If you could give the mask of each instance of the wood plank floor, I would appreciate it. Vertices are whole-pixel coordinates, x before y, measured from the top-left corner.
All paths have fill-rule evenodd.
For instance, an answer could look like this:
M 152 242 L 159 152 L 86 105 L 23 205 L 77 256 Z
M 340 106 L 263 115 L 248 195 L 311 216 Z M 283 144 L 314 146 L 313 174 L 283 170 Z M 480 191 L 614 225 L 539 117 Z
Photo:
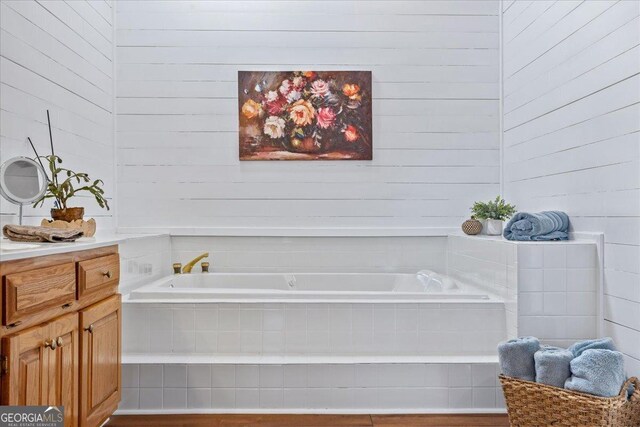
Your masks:
M 106 426 L 111 427 L 244 427 L 256 426 L 267 427 L 413 427 L 496 427 L 509 426 L 507 415 L 360 415 L 282 415 L 278 414 L 260 415 L 244 415 L 240 414 L 224 415 L 203 414 L 201 415 L 149 415 L 127 416 L 113 416 Z

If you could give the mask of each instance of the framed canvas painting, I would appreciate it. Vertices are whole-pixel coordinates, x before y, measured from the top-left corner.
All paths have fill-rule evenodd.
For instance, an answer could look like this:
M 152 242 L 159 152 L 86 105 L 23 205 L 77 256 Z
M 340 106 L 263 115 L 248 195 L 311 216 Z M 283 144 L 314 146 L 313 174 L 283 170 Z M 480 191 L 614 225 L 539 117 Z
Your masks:
M 372 120 L 371 71 L 294 71 L 290 72 L 238 71 L 239 127 L 239 150 L 240 160 L 372 160 Z

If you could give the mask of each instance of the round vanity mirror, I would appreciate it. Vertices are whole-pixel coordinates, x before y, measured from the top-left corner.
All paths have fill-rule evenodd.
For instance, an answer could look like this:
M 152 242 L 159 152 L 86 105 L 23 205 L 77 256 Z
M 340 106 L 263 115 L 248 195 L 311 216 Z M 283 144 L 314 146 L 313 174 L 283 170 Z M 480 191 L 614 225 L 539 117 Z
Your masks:
M 16 157 L 8 160 L 0 166 L 0 194 L 6 199 L 12 203 L 19 205 L 20 209 L 19 218 L 19 223 L 22 224 L 22 205 L 33 203 L 44 195 L 47 185 L 47 179 L 45 171 L 37 161 L 26 157 Z

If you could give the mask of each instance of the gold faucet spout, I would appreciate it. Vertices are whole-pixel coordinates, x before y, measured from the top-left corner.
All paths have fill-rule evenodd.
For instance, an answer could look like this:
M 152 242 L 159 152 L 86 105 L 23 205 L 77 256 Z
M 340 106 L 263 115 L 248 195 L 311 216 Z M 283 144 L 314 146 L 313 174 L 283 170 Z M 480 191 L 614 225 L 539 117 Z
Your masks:
M 206 252 L 193 259 L 193 260 L 184 265 L 183 270 L 182 268 L 182 273 L 191 273 L 191 271 L 195 264 L 199 261 L 204 258 L 208 258 L 209 254 L 210 253 Z

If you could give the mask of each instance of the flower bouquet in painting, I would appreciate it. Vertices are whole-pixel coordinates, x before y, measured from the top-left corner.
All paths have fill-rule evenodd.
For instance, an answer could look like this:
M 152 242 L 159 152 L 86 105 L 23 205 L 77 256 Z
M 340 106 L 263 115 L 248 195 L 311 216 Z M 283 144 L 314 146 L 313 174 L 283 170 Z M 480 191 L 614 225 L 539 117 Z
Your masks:
M 240 71 L 238 76 L 239 98 L 239 139 L 241 160 L 371 160 L 372 154 L 371 73 L 363 71 L 295 72 L 248 72 Z

